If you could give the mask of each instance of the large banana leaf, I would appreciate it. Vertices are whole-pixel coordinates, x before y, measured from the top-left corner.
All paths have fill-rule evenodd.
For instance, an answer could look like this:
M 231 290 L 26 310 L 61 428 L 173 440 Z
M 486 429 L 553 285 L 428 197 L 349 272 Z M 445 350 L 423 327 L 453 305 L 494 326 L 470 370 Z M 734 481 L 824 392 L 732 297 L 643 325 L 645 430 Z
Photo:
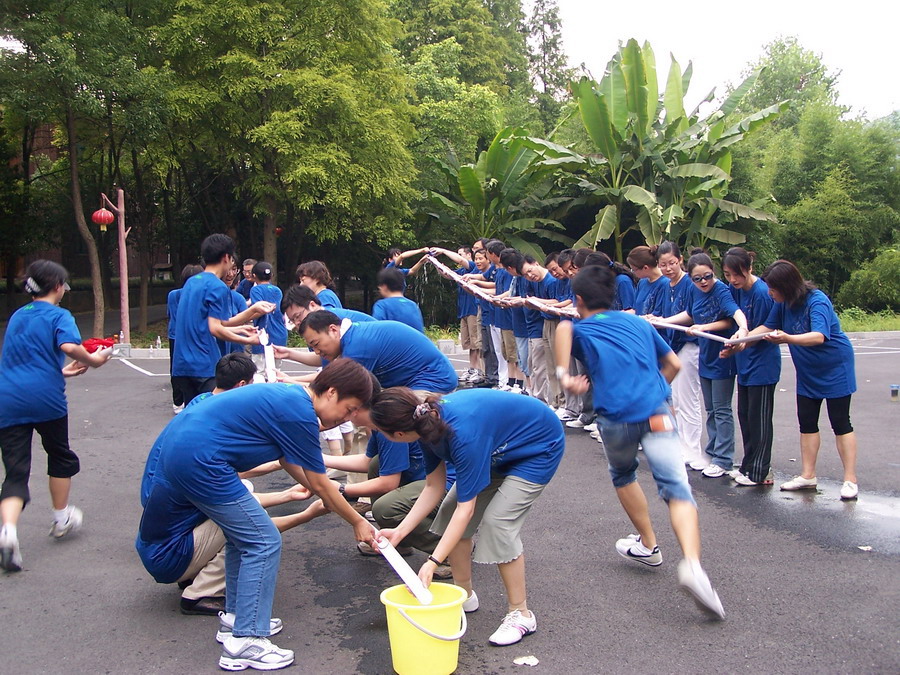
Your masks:
M 465 165 L 459 168 L 459 186 L 462 196 L 475 211 L 483 212 L 485 208 L 486 200 L 484 188 L 474 168 L 469 165 Z
M 703 163 L 692 163 L 676 166 L 664 172 L 672 178 L 714 178 L 720 180 L 730 180 L 730 176 L 724 171 L 716 165 Z
M 648 245 L 658 245 L 661 241 L 661 231 L 658 222 L 647 209 L 642 208 L 638 210 L 637 219 L 641 231 Z
M 641 49 L 644 63 L 647 85 L 647 112 L 650 125 L 657 119 L 659 110 L 659 89 L 655 55 L 649 42 L 646 40 Z
M 485 176 L 498 176 L 504 171 L 508 156 L 508 151 L 507 147 L 503 142 L 521 131 L 512 127 L 507 127 L 499 131 L 486 151 L 484 170 L 485 170 Z
M 687 67 L 686 67 L 682 76 L 682 90 L 683 94 L 687 94 L 692 77 L 693 72 L 693 68 L 692 61 L 689 61 Z
M 738 106 L 741 101 L 747 93 L 755 84 L 764 68 L 761 68 L 751 73 L 737 88 L 733 90 L 720 107 L 719 110 L 725 116 L 730 115 Z
M 624 75 L 618 58 L 614 58 L 607 66 L 607 70 L 598 87 L 604 98 L 612 125 L 620 137 L 625 135 L 628 119 L 628 113 Z
M 667 125 L 675 124 L 674 130 L 678 131 L 678 126 L 686 125 L 685 112 L 683 104 L 684 94 L 682 87 L 682 75 L 680 67 L 673 54 L 671 61 L 664 98 L 664 103 Z
M 629 113 L 633 115 L 635 120 L 634 131 L 639 143 L 643 142 L 649 128 L 650 117 L 648 113 L 648 87 L 644 61 L 642 52 L 636 40 L 631 38 L 622 51 L 622 67 L 625 78 L 626 92 L 626 97 Z
M 739 217 L 771 222 L 775 222 L 776 218 L 772 214 L 737 203 L 720 199 L 710 198 L 709 203 L 721 210 L 735 215 Z
M 759 111 L 743 119 L 737 124 L 726 130 L 723 135 L 723 140 L 733 135 L 750 133 L 773 119 L 779 115 L 790 106 L 790 101 L 782 101 Z
M 581 238 L 573 245 L 573 248 L 588 248 L 595 249 L 598 243 L 610 237 L 615 231 L 618 224 L 618 214 L 616 205 L 609 204 L 599 211 L 596 217 L 594 226 Z
M 743 243 L 747 240 L 744 234 L 737 232 L 720 228 L 708 227 L 702 232 L 707 238 L 711 239 L 732 245 L 738 245 Z
M 573 83 L 572 88 L 573 95 L 577 101 L 585 129 L 603 156 L 612 164 L 616 164 L 618 147 L 614 135 L 609 113 L 603 95 L 595 90 L 593 81 L 582 77 L 579 82 Z

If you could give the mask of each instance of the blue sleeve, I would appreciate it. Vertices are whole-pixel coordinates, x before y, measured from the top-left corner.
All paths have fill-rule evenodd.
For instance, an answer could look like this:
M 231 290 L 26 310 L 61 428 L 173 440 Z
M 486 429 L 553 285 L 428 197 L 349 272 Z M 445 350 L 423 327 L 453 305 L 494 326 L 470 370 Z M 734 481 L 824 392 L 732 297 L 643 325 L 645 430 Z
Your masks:
M 740 309 L 735 301 L 735 300 L 727 285 L 721 282 L 718 283 L 715 290 L 719 300 L 721 309 L 729 317 L 733 317 L 736 312 Z
M 635 292 L 634 285 L 631 280 L 627 275 L 616 275 L 616 291 L 618 303 L 621 310 L 634 309 Z
M 220 282 L 219 284 L 210 285 L 205 299 L 205 303 L 208 307 L 208 316 L 214 318 L 226 321 L 232 318 L 232 305 L 231 301 L 230 290 L 225 284 Z
M 654 346 L 658 360 L 667 354 L 673 351 L 667 342 L 663 339 L 658 331 L 652 328 L 651 330 Z
M 440 464 L 443 460 L 435 454 L 431 448 L 426 443 L 419 443 L 422 449 L 426 475 L 432 473 Z
M 372 311 L 372 317 L 377 320 L 387 320 L 388 318 L 385 312 L 384 307 L 384 303 L 380 300 L 374 304 Z
M 774 303 L 768 315 L 763 324 L 767 327 L 774 330 L 783 330 L 783 317 L 784 303 Z
M 374 439 L 379 460 L 379 476 L 383 476 L 399 474 L 408 469 L 410 465 L 409 458 L 409 444 L 394 442 L 389 439 L 381 433 L 376 433 L 370 440 L 370 447 Z M 369 450 L 367 447 L 367 456 L 371 456 Z
M 827 299 L 817 294 L 815 301 L 813 299 L 812 293 L 810 293 L 809 304 L 810 332 L 820 332 L 824 336 L 826 341 L 831 338 L 831 327 L 835 314 L 833 309 Z
M 56 323 L 55 330 L 56 344 L 58 347 L 68 343 L 81 344 L 82 340 L 74 318 L 71 313 L 64 309 L 59 312 L 59 318 Z

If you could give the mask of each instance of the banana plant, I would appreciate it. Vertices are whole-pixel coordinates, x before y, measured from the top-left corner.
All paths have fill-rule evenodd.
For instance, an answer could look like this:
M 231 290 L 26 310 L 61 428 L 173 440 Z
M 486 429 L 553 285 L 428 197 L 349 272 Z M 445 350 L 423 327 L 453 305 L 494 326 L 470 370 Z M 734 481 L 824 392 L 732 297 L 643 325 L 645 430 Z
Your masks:
M 549 240 L 571 245 L 572 240 L 563 234 L 563 227 L 558 221 L 535 216 L 563 202 L 568 198 L 552 196 L 555 186 L 554 176 L 562 164 L 551 161 L 536 167 L 539 154 L 526 145 L 527 137 L 522 129 L 507 127 L 498 133 L 488 148 L 480 153 L 474 163 L 458 164 L 452 156 L 438 165 L 448 181 L 445 191 L 429 191 L 428 198 L 431 208 L 427 214 L 448 233 L 469 242 L 481 237 L 497 238 L 527 254 L 542 259 L 543 251 L 539 240 Z
M 693 73 L 690 62 L 683 72 L 673 55 L 664 90 L 660 93 L 655 56 L 649 43 L 639 44 L 632 38 L 613 55 L 600 82 L 584 77 L 570 85 L 582 123 L 597 151 L 596 155 L 584 155 L 541 138 L 528 138 L 523 144 L 539 155 L 534 168 L 558 167 L 568 173 L 568 179 L 581 193 L 573 199 L 574 204 L 599 206 L 593 226 L 575 245 L 594 248 L 600 241 L 613 237 L 618 259 L 623 260 L 622 241 L 630 231 L 639 230 L 647 243 L 654 244 L 666 239 L 681 239 L 686 246 L 707 244 L 710 240 L 733 244 L 744 242 L 743 234 L 731 228 L 738 219 L 775 220 L 765 211 L 725 200 L 730 180 L 731 147 L 782 112 L 788 102 L 779 103 L 733 123 L 730 117 L 757 79 L 760 71 L 751 74 L 715 111 L 701 118 L 700 106 L 713 100 L 715 89 L 689 114 L 685 111 L 684 100 Z

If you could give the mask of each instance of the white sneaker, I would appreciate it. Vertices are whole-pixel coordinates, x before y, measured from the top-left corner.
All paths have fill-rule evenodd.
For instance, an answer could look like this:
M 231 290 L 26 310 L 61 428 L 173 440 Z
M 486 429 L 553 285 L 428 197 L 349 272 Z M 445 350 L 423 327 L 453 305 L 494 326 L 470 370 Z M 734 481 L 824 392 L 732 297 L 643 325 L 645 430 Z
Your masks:
M 795 491 L 805 489 L 816 489 L 817 485 L 817 478 L 815 477 L 808 479 L 801 476 L 798 476 L 780 485 L 780 490 L 785 491 Z
M 601 438 L 601 434 L 599 430 L 595 430 L 590 432 L 590 436 L 594 439 L 598 441 L 602 442 Z
M 692 470 L 697 471 L 703 471 L 709 464 L 702 460 L 693 460 L 688 463 L 688 467 Z
M 70 506 L 68 519 L 63 525 L 53 521 L 49 535 L 57 539 L 63 538 L 70 534 L 74 534 L 81 529 L 83 521 L 83 512 L 78 507 Z
M 585 424 L 580 418 L 576 418 L 565 422 L 565 426 L 571 428 L 584 428 Z
M 631 534 L 626 537 L 617 541 L 615 547 L 618 553 L 625 558 L 648 566 L 655 567 L 662 564 L 662 557 L 658 545 L 651 549 L 645 547 L 641 541 L 640 535 L 635 534 Z
M 742 475 L 739 469 L 733 469 L 731 470 L 726 472 L 728 476 L 732 478 L 732 479 L 736 479 L 737 477 Z
M 178 405 L 173 404 L 172 408 L 173 410 L 173 414 L 177 415 L 178 414 L 183 411 L 184 407 L 184 404 Z
M 462 606 L 464 612 L 469 613 L 474 612 L 478 610 L 480 605 L 478 597 L 474 589 L 471 593 L 463 603 Z
M 235 615 L 231 613 L 219 612 L 219 616 L 220 622 L 216 637 L 217 642 L 224 644 L 225 640 L 233 637 L 232 633 L 235 619 Z M 274 635 L 280 633 L 283 629 L 283 621 L 279 618 L 272 618 L 270 621 L 270 635 Z
M 264 637 L 250 637 L 240 638 L 230 637 L 223 645 L 223 650 L 219 660 L 219 667 L 225 670 L 237 671 L 249 668 L 260 670 L 274 670 L 286 667 L 294 662 L 294 651 L 279 648 Z
M 716 592 L 713 588 L 705 572 L 698 561 L 694 560 L 683 559 L 678 566 L 678 574 L 679 584 L 685 592 L 691 595 L 699 608 L 713 618 L 724 619 L 724 610 L 721 602 Z
M 490 636 L 489 640 L 490 644 L 497 646 L 506 646 L 520 642 L 524 636 L 529 635 L 535 632 L 537 627 L 536 617 L 532 611 L 531 617 L 525 617 L 520 610 L 514 610 L 506 615 L 498 629 Z
M 857 484 L 850 481 L 845 481 L 842 487 L 840 492 L 840 496 L 842 500 L 849 500 L 856 499 L 858 495 L 858 488 Z
M 732 478 L 738 486 L 765 486 L 774 484 L 774 475 L 772 470 L 770 469 L 766 477 L 760 482 L 755 482 L 747 476 L 739 472 Z
M 595 422 L 591 422 L 593 423 L 587 425 L 583 427 L 585 432 L 593 433 L 598 431 L 597 423 Z
M 565 422 L 577 419 L 577 415 L 575 415 L 566 409 L 564 408 L 557 409 L 555 414 L 561 421 Z
M 522 395 L 526 393 L 524 389 L 523 389 L 517 384 L 512 386 L 509 390 L 512 393 L 518 394 Z
M 21 571 L 23 563 L 18 540 L 16 536 L 11 534 L 4 526 L 0 532 L 0 567 L 8 572 L 14 572 Z
M 715 478 L 721 477 L 727 475 L 727 471 L 718 465 L 714 464 L 710 464 L 702 471 L 702 475 L 706 477 Z

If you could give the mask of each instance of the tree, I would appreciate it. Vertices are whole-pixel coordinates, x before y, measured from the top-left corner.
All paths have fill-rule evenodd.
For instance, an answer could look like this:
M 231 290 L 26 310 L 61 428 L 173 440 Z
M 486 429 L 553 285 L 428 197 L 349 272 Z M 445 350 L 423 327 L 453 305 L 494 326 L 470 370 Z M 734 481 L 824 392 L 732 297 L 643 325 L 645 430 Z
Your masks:
M 837 298 L 837 304 L 843 308 L 856 307 L 871 311 L 880 311 L 884 310 L 896 312 L 900 305 L 900 248 L 892 247 L 882 251 L 872 260 L 863 264 L 859 269 L 853 271 L 848 281 L 841 288 Z
M 573 78 L 573 70 L 567 66 L 567 57 L 563 49 L 561 29 L 557 0 L 535 0 L 532 7 L 532 12 L 527 22 L 530 70 L 536 88 L 534 104 L 537 106 L 544 136 L 550 134 L 558 123 L 569 81 Z
M 569 206 L 600 207 L 593 226 L 576 244 L 594 248 L 601 241 L 613 236 L 618 259 L 623 259 L 622 243 L 627 233 L 638 229 L 648 243 L 657 243 L 664 238 L 682 241 L 686 247 L 715 241 L 733 244 L 744 242 L 744 234 L 732 229 L 737 219 L 774 220 L 767 212 L 724 199 L 730 179 L 731 147 L 778 115 L 786 104 L 779 103 L 732 122 L 728 119 L 757 76 L 748 77 L 714 112 L 701 119 L 698 108 L 688 115 L 682 103 L 693 73 L 690 63 L 684 73 L 673 57 L 664 91 L 660 94 L 654 54 L 648 42 L 641 47 L 633 38 L 613 56 L 600 83 L 584 77 L 571 85 L 581 120 L 594 147 L 594 153 L 583 154 L 542 139 L 530 139 L 527 144 L 543 157 L 536 166 L 563 168 L 581 194 Z M 703 102 L 711 101 L 715 92 L 710 92 Z

